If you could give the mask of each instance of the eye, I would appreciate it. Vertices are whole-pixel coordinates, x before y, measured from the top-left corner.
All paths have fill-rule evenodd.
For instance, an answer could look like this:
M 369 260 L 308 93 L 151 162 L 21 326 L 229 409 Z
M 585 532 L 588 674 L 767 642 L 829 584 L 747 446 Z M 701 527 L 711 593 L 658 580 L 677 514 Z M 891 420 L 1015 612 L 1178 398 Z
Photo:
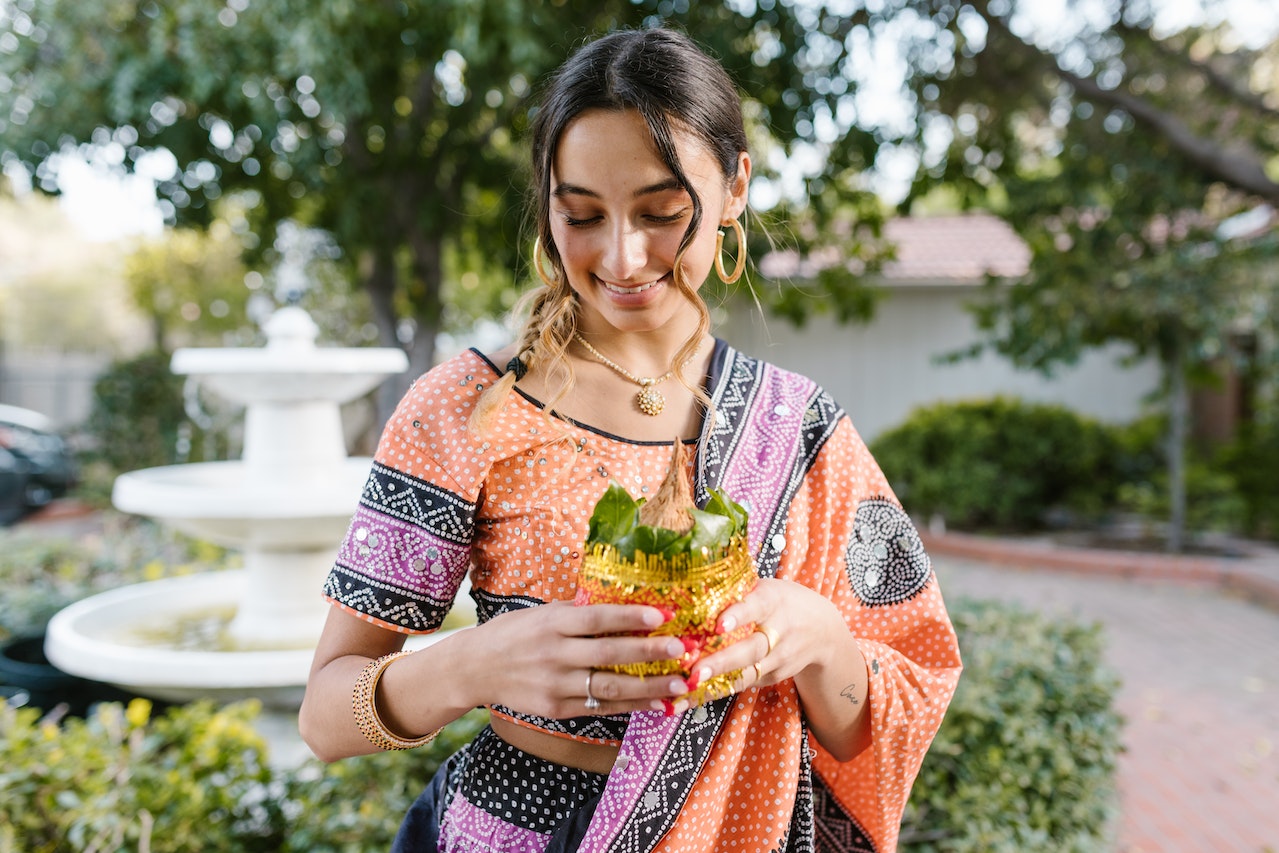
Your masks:
M 584 227 L 596 223 L 601 218 L 598 216 L 583 218 L 578 218 L 566 213 L 561 216 L 565 224 L 571 227 Z
M 684 219 L 687 213 L 687 208 L 674 213 L 661 215 L 657 214 L 651 214 L 644 217 L 650 222 L 661 225 L 675 223 Z

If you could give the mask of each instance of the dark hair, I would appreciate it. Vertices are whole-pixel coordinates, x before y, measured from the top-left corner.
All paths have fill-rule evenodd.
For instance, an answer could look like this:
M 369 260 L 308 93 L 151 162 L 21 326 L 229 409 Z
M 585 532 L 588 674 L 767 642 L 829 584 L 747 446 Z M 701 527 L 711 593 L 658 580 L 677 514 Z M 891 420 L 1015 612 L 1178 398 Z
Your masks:
M 694 212 L 680 247 L 681 252 L 693 238 L 703 215 L 702 205 L 681 167 L 673 139 L 672 124 L 694 135 L 715 158 L 728 181 L 736 177 L 740 152 L 748 151 L 739 95 L 727 72 L 688 37 L 671 29 L 621 30 L 588 43 L 573 54 L 550 79 L 532 124 L 533 208 L 538 234 L 549 259 L 559 270 L 559 255 L 552 242 L 547 207 L 550 191 L 550 174 L 561 136 L 568 124 L 588 109 L 636 110 L 646 122 L 660 158 L 692 196 Z
M 672 276 L 676 287 L 699 313 L 698 329 L 676 356 L 674 374 L 709 411 L 711 403 L 701 388 L 689 383 L 682 370 L 710 325 L 709 312 L 696 289 L 683 279 L 680 261 L 702 221 L 703 205 L 679 162 L 673 131 L 691 133 L 715 158 L 727 183 L 737 177 L 741 153 L 748 151 L 740 99 L 727 71 L 686 36 L 668 29 L 618 31 L 583 45 L 549 79 L 532 123 L 533 212 L 540 244 L 553 269 L 544 270 L 536 253 L 533 259 L 544 285 L 527 294 L 516 310 L 526 309 L 529 314 L 517 341 L 515 365 L 485 391 L 471 419 L 472 427 L 482 432 L 519 377 L 535 360 L 559 371 L 562 381 L 558 392 L 545 401 L 545 414 L 574 384 L 573 370 L 564 355 L 577 327 L 576 300 L 564 274 L 560 255 L 552 240 L 548 207 L 552 166 L 564 129 L 586 110 L 599 109 L 614 111 L 636 110 L 647 124 L 659 157 L 691 196 L 693 212 L 676 254 Z

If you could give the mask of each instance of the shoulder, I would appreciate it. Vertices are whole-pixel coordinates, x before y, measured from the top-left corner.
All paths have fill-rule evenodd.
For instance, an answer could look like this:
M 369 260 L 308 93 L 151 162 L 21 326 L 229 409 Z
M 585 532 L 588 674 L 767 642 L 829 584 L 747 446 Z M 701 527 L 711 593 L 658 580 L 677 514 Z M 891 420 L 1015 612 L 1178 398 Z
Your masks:
M 467 350 L 443 362 L 419 377 L 402 397 L 390 419 L 386 423 L 376 456 L 378 462 L 419 478 L 435 480 L 441 470 L 467 492 L 482 477 L 483 466 L 480 457 L 481 439 L 470 430 L 469 420 L 483 392 L 498 376 L 497 370 L 479 352 Z
M 803 427 L 810 429 L 821 424 L 833 428 L 839 421 L 847 419 L 847 413 L 822 386 L 808 376 L 745 353 L 724 342 L 719 341 L 712 370 L 714 396 L 718 402 L 730 407 L 739 406 L 765 417 L 799 416 Z
M 405 396 L 406 399 L 426 394 L 435 395 L 445 392 L 451 395 L 459 393 L 453 390 L 478 386 L 480 391 L 499 376 L 500 372 L 488 358 L 474 349 L 467 349 L 437 365 L 416 379 Z

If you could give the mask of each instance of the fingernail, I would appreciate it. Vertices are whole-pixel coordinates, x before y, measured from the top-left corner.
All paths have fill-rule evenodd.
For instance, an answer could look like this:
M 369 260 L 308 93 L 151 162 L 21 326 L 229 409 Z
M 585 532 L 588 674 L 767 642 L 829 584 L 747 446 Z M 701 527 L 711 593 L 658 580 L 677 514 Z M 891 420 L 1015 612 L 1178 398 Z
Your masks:
M 687 648 L 686 644 L 675 638 L 673 638 L 667 642 L 665 649 L 667 657 L 674 659 L 678 658 L 686 654 Z
M 665 616 L 665 611 L 660 608 L 652 608 L 644 611 L 643 616 L 644 624 L 649 627 L 657 627 L 669 620 Z
M 731 632 L 737 625 L 737 620 L 732 615 L 726 616 L 721 620 L 719 633 L 723 634 Z
M 675 617 L 675 612 L 673 609 L 661 607 L 655 608 L 663 615 L 663 623 L 672 621 Z
M 672 680 L 668 686 L 668 691 L 673 695 L 682 695 L 692 689 L 691 687 L 687 686 L 685 680 L 676 678 Z

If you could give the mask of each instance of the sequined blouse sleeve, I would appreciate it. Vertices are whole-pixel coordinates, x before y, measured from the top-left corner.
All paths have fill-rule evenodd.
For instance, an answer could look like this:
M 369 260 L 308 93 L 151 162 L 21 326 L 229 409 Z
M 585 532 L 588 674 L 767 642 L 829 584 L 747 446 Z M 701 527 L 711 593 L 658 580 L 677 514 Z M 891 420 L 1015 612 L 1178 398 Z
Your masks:
M 481 441 L 467 429 L 467 419 L 485 385 L 495 378 L 491 367 L 476 354 L 468 351 L 423 375 L 404 396 L 383 431 L 358 507 L 323 588 L 325 596 L 334 604 L 382 627 L 407 633 L 429 633 L 439 629 L 468 571 L 479 495 L 490 457 L 480 450 Z

